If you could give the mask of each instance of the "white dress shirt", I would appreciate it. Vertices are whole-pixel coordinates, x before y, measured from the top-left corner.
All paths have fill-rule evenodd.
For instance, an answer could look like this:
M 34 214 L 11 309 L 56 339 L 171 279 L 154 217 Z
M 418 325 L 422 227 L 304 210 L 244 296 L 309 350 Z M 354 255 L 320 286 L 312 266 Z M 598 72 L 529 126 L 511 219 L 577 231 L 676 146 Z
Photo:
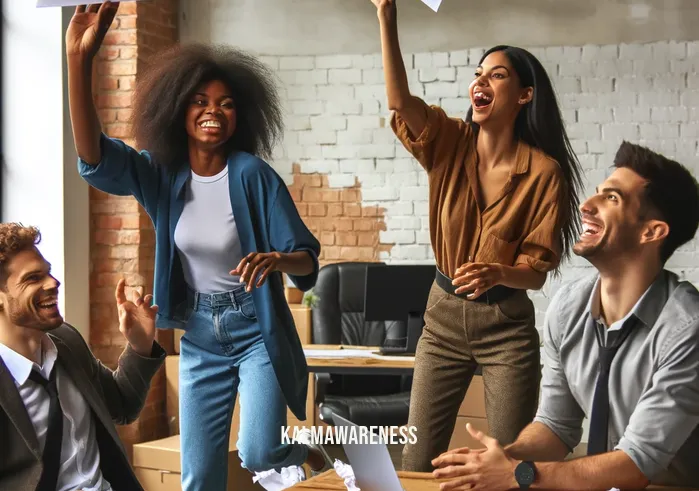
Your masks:
M 61 452 L 61 464 L 58 477 L 57 491 L 112 491 L 111 485 L 103 478 L 100 466 L 100 458 L 91 411 L 88 404 L 63 368 L 58 364 L 56 378 L 58 394 L 63 414 L 63 436 Z M 30 371 L 36 368 L 47 381 L 58 355 L 56 346 L 47 334 L 42 338 L 41 355 L 42 365 L 40 366 L 4 345 L 0 342 L 0 357 L 13 377 L 36 433 L 40 447 L 43 451 L 47 432 L 50 398 L 46 390 L 29 379 Z

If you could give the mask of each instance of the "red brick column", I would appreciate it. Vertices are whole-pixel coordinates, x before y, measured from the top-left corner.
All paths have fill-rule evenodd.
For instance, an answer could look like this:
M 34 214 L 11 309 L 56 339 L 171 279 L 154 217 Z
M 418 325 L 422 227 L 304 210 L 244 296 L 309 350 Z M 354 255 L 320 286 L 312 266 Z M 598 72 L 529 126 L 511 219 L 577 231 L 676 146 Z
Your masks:
M 134 198 L 112 196 L 90 189 L 91 236 L 91 346 L 96 356 L 110 367 L 114 367 L 126 343 L 119 330 L 113 290 L 122 275 L 127 282 L 127 295 L 133 287 L 142 287 L 150 293 L 153 287 L 154 251 L 154 232 L 150 219 Z M 138 75 L 153 54 L 177 41 L 177 0 L 156 0 L 142 3 L 125 2 L 120 5 L 118 14 L 106 38 L 95 67 L 95 86 L 96 102 L 104 132 L 111 137 L 120 138 L 133 146 L 130 123 L 132 94 Z M 120 435 L 129 450 L 132 444 L 168 436 L 165 412 L 165 392 L 164 369 L 155 378 L 144 409 L 139 419 L 131 425 L 119 428 Z M 172 332 L 158 332 L 158 339 L 168 351 L 172 351 Z

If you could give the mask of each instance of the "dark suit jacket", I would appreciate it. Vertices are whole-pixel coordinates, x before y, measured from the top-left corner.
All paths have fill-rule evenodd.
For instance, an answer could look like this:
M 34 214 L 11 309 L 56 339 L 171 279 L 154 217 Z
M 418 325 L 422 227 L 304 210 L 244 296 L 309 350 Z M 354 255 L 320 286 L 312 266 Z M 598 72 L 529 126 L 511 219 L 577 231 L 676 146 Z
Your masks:
M 151 380 L 165 359 L 165 351 L 155 342 L 150 358 L 141 357 L 128 346 L 120 357 L 117 370 L 113 372 L 95 358 L 79 332 L 69 325 L 65 324 L 49 332 L 58 350 L 58 362 L 68 374 L 91 408 L 100 454 L 101 468 L 104 476 L 111 484 L 115 491 L 143 491 L 128 462 L 123 445 L 117 434 L 115 424 L 128 424 L 137 418 L 145 403 Z M 35 431 L 13 379 L 5 365 L 0 358 L 0 491 L 35 491 L 42 472 L 42 456 Z

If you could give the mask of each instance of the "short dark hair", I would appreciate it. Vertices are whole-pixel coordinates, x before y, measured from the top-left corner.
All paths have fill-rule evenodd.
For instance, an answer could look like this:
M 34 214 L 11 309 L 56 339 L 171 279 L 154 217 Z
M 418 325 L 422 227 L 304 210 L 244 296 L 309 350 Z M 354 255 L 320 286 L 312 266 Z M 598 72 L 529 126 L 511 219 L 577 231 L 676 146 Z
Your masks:
M 661 261 L 666 262 L 679 247 L 693 239 L 699 225 L 699 185 L 688 169 L 679 163 L 642 146 L 623 141 L 613 161 L 616 168 L 629 168 L 647 181 L 643 191 L 641 204 L 645 212 L 657 214 L 658 218 L 669 225 L 669 233 L 661 248 Z
M 176 45 L 154 56 L 154 62 L 148 66 L 136 86 L 133 105 L 132 126 L 137 148 L 150 151 L 154 163 L 175 172 L 188 157 L 188 139 L 185 127 L 185 115 L 188 104 L 196 89 L 205 83 L 220 79 L 231 90 L 236 110 L 237 124 L 234 134 L 226 145 L 226 151 L 239 150 L 264 158 L 270 158 L 277 142 L 283 133 L 283 113 L 274 72 L 265 64 L 250 54 L 229 46 L 196 44 Z
M 26 227 L 19 223 L 0 223 L 0 289 L 6 289 L 7 273 L 7 265 L 12 259 L 18 253 L 31 248 L 40 242 L 41 238 L 39 230 L 35 227 Z

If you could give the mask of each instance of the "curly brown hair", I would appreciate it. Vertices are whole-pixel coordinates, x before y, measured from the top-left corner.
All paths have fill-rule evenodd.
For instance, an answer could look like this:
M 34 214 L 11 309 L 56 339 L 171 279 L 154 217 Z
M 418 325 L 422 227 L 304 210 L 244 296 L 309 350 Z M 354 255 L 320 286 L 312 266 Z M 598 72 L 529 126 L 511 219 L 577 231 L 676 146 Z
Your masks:
M 223 81 L 232 92 L 236 110 L 237 124 L 236 130 L 226 146 L 225 151 L 240 150 L 263 158 L 270 158 L 277 141 L 283 134 L 283 113 L 274 72 L 265 64 L 252 55 L 232 47 L 220 45 L 189 44 L 174 46 L 158 55 L 139 80 L 135 89 L 131 122 L 137 146 L 151 154 L 155 165 L 159 165 L 170 171 L 176 171 L 188 157 L 188 139 L 185 127 L 185 112 L 191 97 L 202 84 L 216 80 Z
M 33 247 L 41 241 L 41 235 L 39 231 L 36 227 L 28 227 L 24 226 L 20 223 L 0 223 L 0 288 L 6 288 L 7 275 L 6 266 L 16 254 Z

